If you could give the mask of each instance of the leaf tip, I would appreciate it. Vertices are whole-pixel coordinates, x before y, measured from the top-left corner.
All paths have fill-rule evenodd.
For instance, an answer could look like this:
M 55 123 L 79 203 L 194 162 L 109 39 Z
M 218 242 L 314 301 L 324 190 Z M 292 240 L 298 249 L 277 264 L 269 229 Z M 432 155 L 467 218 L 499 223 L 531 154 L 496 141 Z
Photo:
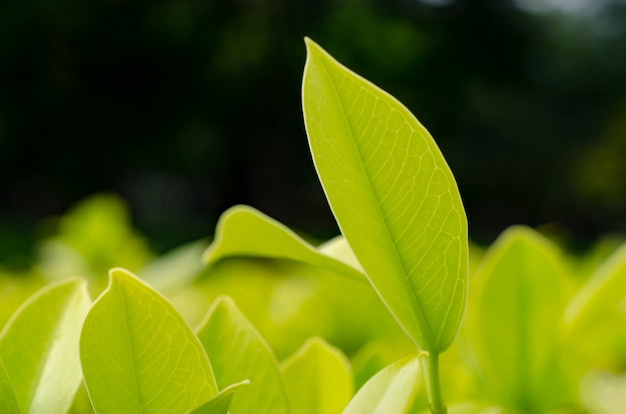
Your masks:
M 225 308 L 230 309 L 235 308 L 237 307 L 235 302 L 232 298 L 232 297 L 225 295 L 219 295 L 215 300 L 212 307 L 215 308 Z
M 306 48 L 308 49 L 312 46 L 317 44 L 310 38 L 311 37 L 306 36 L 304 36 L 304 40 Z
M 132 279 L 133 280 L 138 278 L 135 276 L 129 271 L 125 269 L 120 267 L 116 267 L 109 270 L 109 275 L 110 283 L 111 283 L 115 280 L 119 281 Z
M 305 37 L 304 40 L 307 53 L 307 61 L 309 61 L 312 57 L 327 54 L 323 48 L 309 37 Z

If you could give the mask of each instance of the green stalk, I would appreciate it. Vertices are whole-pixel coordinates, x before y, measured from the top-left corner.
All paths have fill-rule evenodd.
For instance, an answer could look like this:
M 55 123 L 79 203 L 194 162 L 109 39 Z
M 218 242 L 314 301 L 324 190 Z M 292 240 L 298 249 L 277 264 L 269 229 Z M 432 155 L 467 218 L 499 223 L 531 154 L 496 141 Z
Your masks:
M 442 398 L 439 375 L 439 354 L 424 351 L 419 354 L 424 378 L 425 378 L 430 410 L 432 414 L 447 414 L 447 408 Z

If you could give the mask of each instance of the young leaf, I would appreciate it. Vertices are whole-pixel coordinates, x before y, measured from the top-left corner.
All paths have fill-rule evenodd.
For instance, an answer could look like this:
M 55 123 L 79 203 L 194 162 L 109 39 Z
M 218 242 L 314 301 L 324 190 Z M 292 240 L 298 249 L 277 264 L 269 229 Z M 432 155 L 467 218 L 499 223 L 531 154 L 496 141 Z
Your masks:
M 229 412 L 233 399 L 241 390 L 250 384 L 250 380 L 246 380 L 233 384 L 225 388 L 216 395 L 210 400 L 190 412 L 189 414 L 232 414 L 232 411 Z
M 457 186 L 449 168 L 430 134 L 401 103 L 385 92 L 341 65 L 315 43 L 306 39 L 308 53 L 303 80 L 303 105 L 305 124 L 316 169 L 333 212 L 343 233 L 381 298 L 411 339 L 421 348 L 435 354 L 447 349 L 456 334 L 465 306 L 468 258 L 467 223 Z
M 0 374 L 0 393 L 4 405 L 15 403 L 20 407 L 17 411 L 8 410 L 7 405 L 2 406 L 2 412 L 26 413 L 31 412 L 64 413 L 68 411 L 81 381 L 80 361 L 78 357 L 78 344 L 81 325 L 91 303 L 84 280 L 74 278 L 52 284 L 42 289 L 25 302 L 8 323 L 0 335 L 0 362 L 3 367 Z
M 230 410 L 231 414 L 259 413 L 278 414 L 289 412 L 287 397 L 284 385 L 277 361 L 271 350 L 262 337 L 240 311 L 230 297 L 221 297 L 216 300 L 198 329 L 197 334 L 206 351 L 214 370 L 218 386 L 222 388 L 237 381 L 249 379 L 251 384 L 244 389 L 235 397 Z M 233 356 L 233 349 L 237 352 L 237 356 Z
M 350 402 L 342 414 L 384 414 L 388 413 L 401 414 L 407 414 L 411 412 L 417 394 L 421 383 L 419 358 L 414 356 L 394 363 L 386 367 L 371 378 L 359 391 Z
M 564 308 L 564 282 L 566 278 L 566 269 L 557 249 L 541 235 L 525 227 L 512 227 L 501 235 L 488 252 L 476 277 L 477 286 L 470 302 L 469 334 L 487 387 L 495 400 L 504 406 L 527 412 L 543 412 L 563 396 L 558 388 L 565 380 L 557 380 L 558 370 L 555 365 L 556 351 L 561 316 Z
M 340 413 L 352 396 L 353 390 L 352 376 L 349 363 L 342 353 L 319 338 L 313 338 L 308 341 L 294 354 L 283 363 L 282 369 L 293 413 L 304 414 L 329 414 Z
M 353 263 L 347 263 L 322 253 L 306 242 L 285 226 L 249 206 L 235 206 L 226 211 L 219 220 L 214 241 L 204 254 L 204 259 L 208 264 L 213 263 L 222 258 L 231 256 L 242 255 L 281 259 L 287 259 L 306 263 L 326 269 L 360 281 L 364 279 L 361 267 Z
M 199 341 L 180 315 L 165 298 L 125 270 L 113 269 L 110 273 L 109 286 L 93 305 L 84 322 L 80 342 L 80 354 L 85 382 L 93 405 L 98 414 L 117 413 L 184 413 L 213 397 L 216 393 L 216 385 L 209 361 Z

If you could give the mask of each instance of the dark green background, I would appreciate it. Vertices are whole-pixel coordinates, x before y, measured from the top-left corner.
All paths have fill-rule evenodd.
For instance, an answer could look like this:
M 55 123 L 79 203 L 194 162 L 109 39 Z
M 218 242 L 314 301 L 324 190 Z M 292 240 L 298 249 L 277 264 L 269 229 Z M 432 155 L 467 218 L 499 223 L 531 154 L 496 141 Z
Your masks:
M 571 240 L 587 241 L 608 232 L 626 229 L 626 1 L 570 1 L 577 9 L 549 6 L 569 1 L 409 0 L 382 1 L 352 0 L 151 0 L 2 0 L 0 8 L 0 260 L 29 249 L 42 218 L 61 213 L 83 197 L 99 191 L 116 191 L 130 203 L 136 225 L 161 249 L 212 233 L 218 215 L 232 204 L 247 203 L 288 224 L 319 238 L 329 237 L 337 231 L 316 178 L 306 143 L 300 107 L 300 83 L 305 56 L 303 36 L 309 35 L 342 62 L 396 96 L 410 108 L 434 136 L 455 173 L 469 217 L 472 238 L 488 243 L 506 226 L 519 223 L 538 225 L 556 222 Z

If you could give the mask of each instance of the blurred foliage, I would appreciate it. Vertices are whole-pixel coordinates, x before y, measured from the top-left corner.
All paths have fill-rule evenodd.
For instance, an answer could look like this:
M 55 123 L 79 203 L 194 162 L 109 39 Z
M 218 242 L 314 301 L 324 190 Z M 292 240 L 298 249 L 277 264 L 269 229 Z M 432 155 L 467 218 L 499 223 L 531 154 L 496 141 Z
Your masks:
M 128 207 L 118 196 L 99 194 L 83 201 L 61 216 L 48 221 L 48 234 L 39 241 L 39 253 L 33 266 L 19 273 L 0 267 L 0 326 L 4 326 L 11 315 L 24 300 L 51 280 L 69 276 L 84 276 L 89 281 L 91 297 L 96 298 L 105 288 L 107 269 L 122 263 L 134 269 L 141 278 L 164 294 L 174 305 L 192 327 L 197 326 L 215 299 L 223 295 L 230 296 L 271 347 L 279 360 L 284 361 L 312 337 L 320 337 L 342 350 L 350 360 L 357 390 L 370 378 L 384 367 L 414 352 L 414 346 L 391 316 L 369 284 L 293 260 L 279 260 L 239 257 L 222 259 L 207 266 L 200 259 L 208 243 L 202 240 L 179 246 L 164 254 L 156 255 L 143 235 L 129 222 Z M 559 358 L 566 362 L 573 382 L 581 378 L 580 399 L 594 413 L 617 413 L 623 405 L 624 375 L 626 371 L 626 336 L 623 292 L 626 249 L 622 239 L 612 236 L 598 241 L 586 254 L 561 255 L 561 250 L 552 245 L 543 253 L 553 251 L 567 281 L 560 293 L 571 299 L 581 295 L 583 306 L 591 306 L 603 314 L 589 330 L 585 329 L 571 347 L 563 346 Z M 476 343 L 472 337 L 472 324 L 465 321 L 452 347 L 441 356 L 442 384 L 452 412 L 471 412 L 467 406 L 455 406 L 456 402 L 493 403 L 499 399 L 485 390 L 484 366 L 478 365 Z M 490 263 L 498 256 L 499 242 L 486 251 L 480 245 L 470 244 L 470 291 L 474 296 L 498 273 L 498 280 L 506 282 L 522 261 L 496 273 Z M 532 269 L 524 276 L 539 283 L 549 275 L 528 265 L 533 257 L 511 250 L 513 261 L 525 260 L 523 268 Z M 85 391 L 81 390 L 74 405 L 74 412 L 90 412 Z M 597 296 L 591 305 L 584 300 L 585 292 L 599 287 L 609 292 Z M 485 301 L 475 300 L 467 308 L 468 322 L 477 317 L 477 308 Z M 481 316 L 487 318 L 508 318 L 504 309 L 502 315 L 492 312 Z M 416 406 L 425 406 L 423 389 L 415 402 Z M 547 388 L 555 390 L 564 385 L 564 381 L 556 381 Z M 503 290 L 497 290 L 490 300 L 502 300 Z M 514 231 L 541 238 L 529 229 Z M 604 284 L 605 276 L 613 278 L 610 285 Z M 573 410 L 563 407 L 563 412 L 580 412 Z M 552 299 L 550 306 L 558 306 Z
M 626 2 L 618 0 L 564 2 L 553 0 L 355 0 L 331 1 L 227 0 L 83 1 L 4 0 L 0 10 L 0 260 L 26 268 L 34 224 L 44 217 L 59 213 L 84 196 L 103 190 L 119 192 L 132 204 L 136 224 L 147 233 L 159 252 L 210 233 L 219 214 L 232 204 L 249 203 L 286 223 L 326 239 L 337 231 L 314 174 L 306 146 L 301 117 L 299 92 L 304 54 L 303 35 L 314 38 L 340 60 L 405 102 L 437 139 L 459 182 L 474 237 L 486 243 L 510 223 L 563 223 L 570 239 L 587 241 L 606 231 L 625 228 L 626 198 L 626 123 Z

